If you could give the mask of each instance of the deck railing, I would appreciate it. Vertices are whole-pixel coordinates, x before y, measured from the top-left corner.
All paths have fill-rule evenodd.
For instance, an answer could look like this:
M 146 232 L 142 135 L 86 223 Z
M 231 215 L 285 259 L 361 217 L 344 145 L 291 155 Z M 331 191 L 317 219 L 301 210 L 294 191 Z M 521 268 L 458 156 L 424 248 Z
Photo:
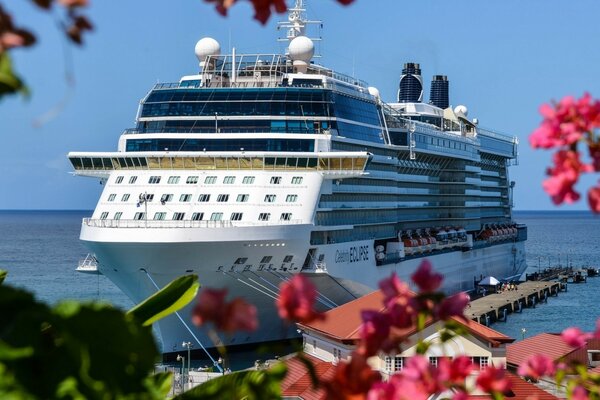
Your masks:
M 117 220 L 111 219 L 103 219 L 83 218 L 82 224 L 90 227 L 105 228 L 198 228 L 223 228 L 240 227 L 261 226 L 292 225 L 300 224 L 304 223 L 301 219 L 270 221 L 256 221 L 258 222 L 224 220 L 219 221 L 203 220 L 199 221 L 189 220 L 145 220 L 121 219 Z

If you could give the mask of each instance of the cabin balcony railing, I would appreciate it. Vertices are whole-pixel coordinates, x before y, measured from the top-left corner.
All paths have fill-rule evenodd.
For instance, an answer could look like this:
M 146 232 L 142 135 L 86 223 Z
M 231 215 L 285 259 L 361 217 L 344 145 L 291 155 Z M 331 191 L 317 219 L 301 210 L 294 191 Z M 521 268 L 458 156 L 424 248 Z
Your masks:
M 169 228 L 221 228 L 244 227 L 269 226 L 286 225 L 284 226 L 302 224 L 303 220 L 299 219 L 271 221 L 256 221 L 258 222 L 222 220 L 220 221 L 204 220 L 197 221 L 191 220 L 145 220 L 121 219 L 117 220 L 109 219 L 103 219 L 83 218 L 82 224 L 89 227 L 102 228 L 150 228 L 154 229 Z

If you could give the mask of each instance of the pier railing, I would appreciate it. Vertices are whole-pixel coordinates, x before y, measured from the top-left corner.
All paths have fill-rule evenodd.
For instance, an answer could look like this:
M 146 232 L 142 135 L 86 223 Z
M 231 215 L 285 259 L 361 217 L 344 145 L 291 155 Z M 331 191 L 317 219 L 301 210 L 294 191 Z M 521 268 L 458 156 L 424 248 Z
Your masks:
M 198 221 L 190 220 L 143 220 L 121 219 L 117 220 L 109 219 L 103 219 L 83 218 L 82 224 L 90 227 L 105 228 L 198 228 L 222 228 L 241 227 L 260 226 L 295 225 L 304 223 L 301 219 L 256 222 L 223 220 L 219 221 L 205 220 Z

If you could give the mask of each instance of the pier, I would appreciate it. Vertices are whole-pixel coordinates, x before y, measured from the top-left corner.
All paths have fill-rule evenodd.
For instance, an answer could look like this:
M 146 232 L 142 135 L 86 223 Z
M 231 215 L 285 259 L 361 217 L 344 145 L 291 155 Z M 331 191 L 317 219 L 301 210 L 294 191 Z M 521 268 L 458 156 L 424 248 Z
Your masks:
M 492 323 L 500 321 L 506 321 L 507 315 L 516 312 L 521 312 L 523 308 L 534 307 L 538 304 L 547 302 L 548 297 L 557 296 L 560 291 L 566 290 L 567 286 L 565 282 L 530 281 L 526 281 L 516 286 L 516 290 L 508 290 L 497 293 L 490 294 L 476 299 L 470 302 L 470 306 L 465 311 L 465 316 L 480 323 L 488 326 Z

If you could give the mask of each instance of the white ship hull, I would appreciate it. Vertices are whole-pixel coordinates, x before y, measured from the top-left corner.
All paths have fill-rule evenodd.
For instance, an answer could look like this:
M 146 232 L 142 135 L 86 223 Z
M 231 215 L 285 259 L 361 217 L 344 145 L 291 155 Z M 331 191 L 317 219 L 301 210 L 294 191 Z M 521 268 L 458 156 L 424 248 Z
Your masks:
M 225 346 L 246 345 L 297 337 L 296 327 L 280 321 L 274 305 L 280 283 L 302 270 L 303 262 L 310 248 L 316 248 L 316 253 L 324 255 L 323 261 L 316 267 L 312 264 L 303 270 L 318 287 L 320 308 L 324 310 L 344 303 L 376 289 L 379 281 L 394 272 L 406 281 L 424 258 L 420 257 L 382 266 L 376 266 L 373 241 L 315 246 L 309 246 L 310 225 L 296 225 L 255 228 L 185 228 L 161 230 L 148 228 L 116 229 L 92 227 L 83 225 L 81 239 L 96 255 L 102 272 L 136 303 L 157 291 L 152 281 L 161 287 L 177 277 L 187 273 L 198 273 L 202 287 L 228 288 L 230 297 L 243 297 L 257 307 L 260 324 L 259 330 L 251 333 L 241 332 L 220 338 Z M 426 255 L 437 270 L 445 276 L 444 289 L 450 292 L 474 289 L 474 279 L 488 275 L 506 277 L 520 274 L 525 267 L 524 242 L 509 242 L 467 251 L 455 251 Z M 216 345 L 204 329 L 200 329 L 190 324 L 193 303 L 179 313 L 187 327 L 175 315 L 158 322 L 158 328 L 165 353 L 183 350 L 180 343 L 195 340 L 188 329 L 192 330 L 204 347 L 210 348 Z M 261 265 L 253 261 L 262 257 L 266 250 L 277 260 L 287 255 L 294 255 L 292 263 Z M 249 258 L 248 264 L 231 266 L 231 260 L 237 257 Z

